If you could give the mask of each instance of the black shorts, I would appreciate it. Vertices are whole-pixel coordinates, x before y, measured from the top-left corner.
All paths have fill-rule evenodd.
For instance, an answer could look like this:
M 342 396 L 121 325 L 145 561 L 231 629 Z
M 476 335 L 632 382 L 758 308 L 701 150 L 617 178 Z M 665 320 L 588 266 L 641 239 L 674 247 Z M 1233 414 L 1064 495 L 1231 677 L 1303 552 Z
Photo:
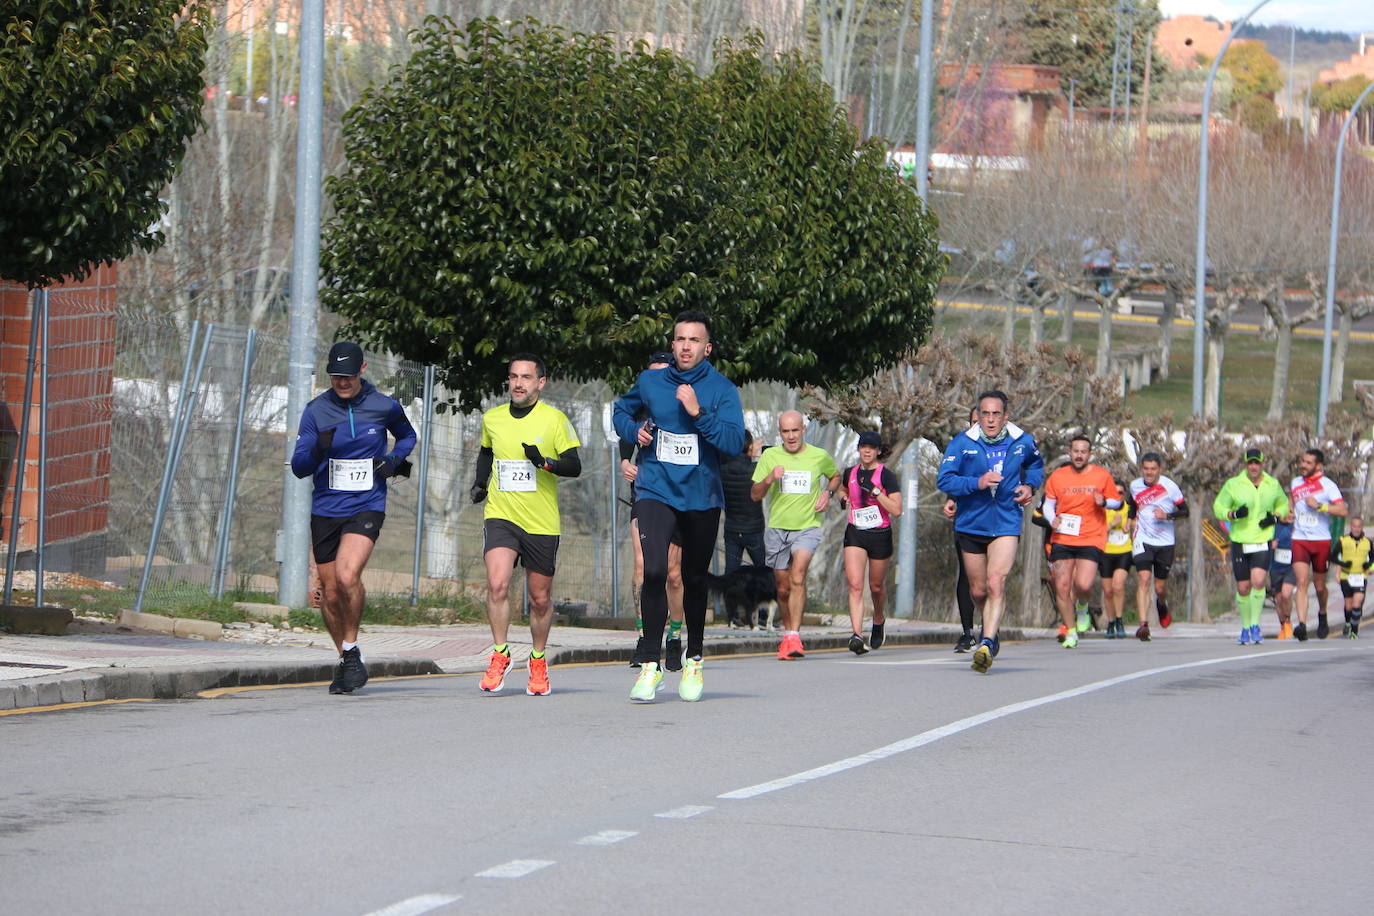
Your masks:
M 336 517 L 311 515 L 311 541 L 316 565 L 335 562 L 342 535 L 346 533 L 362 534 L 375 542 L 379 535 L 385 516 L 384 512 L 372 511 L 364 511 L 352 516 Z
M 1234 578 L 1236 582 L 1246 582 L 1250 580 L 1252 569 L 1261 569 L 1267 572 L 1272 562 L 1272 551 L 1265 544 L 1263 549 L 1249 553 L 1245 553 L 1241 544 L 1232 541 L 1230 548 L 1230 559 Z
M 1055 562 L 1066 559 L 1076 560 L 1081 559 L 1091 561 L 1100 565 L 1103 553 L 1100 548 L 1089 545 L 1071 545 L 1060 543 L 1052 543 L 1050 547 L 1049 562 Z
M 862 529 L 847 524 L 843 541 L 843 547 L 856 547 L 864 550 L 871 560 L 883 560 L 891 558 L 893 554 L 893 541 L 891 528 L 869 529 Z
M 483 529 L 483 554 L 494 548 L 509 548 L 517 553 L 517 565 L 523 565 L 528 571 L 551 577 L 555 574 L 559 535 L 529 534 L 517 525 L 505 519 L 485 519 Z
M 1143 571 L 1152 570 L 1154 577 L 1160 580 L 1166 580 L 1169 576 L 1175 556 L 1175 545 L 1155 545 L 1145 544 L 1143 550 L 1135 554 L 1133 562 L 1137 570 Z
M 956 530 L 955 535 L 956 546 L 962 553 L 975 554 L 986 554 L 988 545 L 998 537 L 961 532 Z
M 1289 584 L 1296 587 L 1296 574 L 1291 564 L 1284 564 L 1272 563 L 1269 568 L 1269 586 L 1267 590 L 1271 595 L 1279 593 L 1284 584 Z
M 1132 555 L 1129 551 L 1121 553 L 1108 553 L 1103 551 L 1098 565 L 1100 578 L 1111 578 L 1116 570 L 1130 570 L 1132 566 Z
M 1341 592 L 1344 597 L 1349 598 L 1358 595 L 1364 596 L 1366 586 L 1362 586 L 1358 589 L 1352 588 L 1349 582 L 1345 578 L 1341 578 L 1339 583 Z

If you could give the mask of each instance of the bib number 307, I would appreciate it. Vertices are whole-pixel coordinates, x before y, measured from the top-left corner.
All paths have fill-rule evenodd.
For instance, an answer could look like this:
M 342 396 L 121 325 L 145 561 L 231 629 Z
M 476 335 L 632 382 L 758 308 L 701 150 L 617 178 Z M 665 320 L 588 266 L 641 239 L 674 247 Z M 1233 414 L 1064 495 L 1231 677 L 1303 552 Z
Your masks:
M 660 462 L 673 464 L 694 466 L 699 464 L 699 442 L 696 434 L 676 434 L 659 429 L 657 433 L 657 441 L 656 456 Z

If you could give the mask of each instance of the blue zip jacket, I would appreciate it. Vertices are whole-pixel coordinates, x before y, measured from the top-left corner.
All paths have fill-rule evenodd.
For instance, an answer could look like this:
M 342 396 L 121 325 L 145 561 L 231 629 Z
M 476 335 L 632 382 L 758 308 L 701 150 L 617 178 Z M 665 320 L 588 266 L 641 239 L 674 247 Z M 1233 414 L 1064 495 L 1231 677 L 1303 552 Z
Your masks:
M 720 455 L 738 455 L 744 446 L 744 421 L 738 388 L 705 361 L 683 374 L 674 366 L 661 370 L 644 370 L 633 388 L 613 404 L 613 424 L 620 438 L 634 443 L 643 421 L 636 419 L 644 409 L 656 428 L 654 442 L 642 450 L 643 459 L 635 482 L 635 500 L 654 499 L 681 511 L 693 511 L 724 507 L 720 469 Z M 661 432 L 698 436 L 698 465 L 683 465 L 660 461 L 657 452 Z M 702 410 L 694 420 L 675 397 L 678 386 L 685 383 L 693 387 Z
M 400 404 L 392 398 L 381 393 L 364 378 L 360 393 L 352 399 L 341 399 L 331 388 L 310 401 L 303 414 L 290 467 L 298 478 L 314 475 L 312 514 L 329 517 L 350 517 L 364 511 L 385 512 L 387 486 L 385 480 L 375 476 L 371 491 L 350 491 L 330 490 L 328 484 L 328 459 L 384 458 L 394 469 L 414 448 L 417 437 Z M 322 455 L 316 454 L 319 433 L 331 428 L 335 431 L 331 448 Z M 387 432 L 396 440 L 394 450 L 387 452 Z
M 955 531 L 985 537 L 1020 535 L 1024 508 L 1014 503 L 1014 489 L 1022 483 L 1038 490 L 1044 479 L 1044 463 L 1032 436 L 1009 422 L 1005 428 L 1009 439 L 1000 472 L 1004 479 L 998 486 L 979 490 L 977 481 L 993 466 L 977 425 L 955 437 L 946 448 L 937 479 L 938 488 L 956 501 Z

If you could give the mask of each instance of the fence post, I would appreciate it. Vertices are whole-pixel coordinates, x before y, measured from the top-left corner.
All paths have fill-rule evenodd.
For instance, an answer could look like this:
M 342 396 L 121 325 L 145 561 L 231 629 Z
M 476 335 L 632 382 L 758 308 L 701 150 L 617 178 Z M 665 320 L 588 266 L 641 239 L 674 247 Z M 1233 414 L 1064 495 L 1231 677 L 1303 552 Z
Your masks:
M 187 362 L 184 368 L 182 389 L 179 393 L 178 412 L 174 419 L 172 434 L 145 560 L 135 601 L 134 613 L 142 613 L 153 558 L 173 485 L 176 472 L 195 405 L 196 398 L 215 325 L 209 324 L 201 341 L 201 349 L 196 364 L 194 379 L 188 386 L 187 381 L 190 371 L 191 361 L 199 325 L 198 320 L 193 324 L 191 341 L 187 351 Z
M 18 448 L 16 456 L 13 506 L 10 518 L 10 537 L 8 547 L 4 591 L 4 604 L 11 603 L 20 532 L 20 517 L 27 450 L 27 443 L 30 427 L 30 407 L 32 400 L 36 360 L 39 313 L 39 297 L 45 294 L 45 290 L 35 290 L 30 315 L 30 335 Z
M 411 606 L 416 606 L 418 601 L 425 514 L 427 498 L 427 480 L 430 448 L 433 425 L 433 403 L 435 380 L 435 368 L 432 364 L 424 367 L 422 406 L 423 412 L 418 474 L 419 478 L 417 499 L 416 522 L 413 562 L 412 591 L 410 601 Z
M 225 577 L 228 563 L 232 521 L 236 502 L 237 483 L 242 439 L 250 380 L 250 371 L 255 358 L 256 340 L 256 329 L 249 328 L 247 332 L 235 431 L 233 443 L 224 505 L 217 542 L 212 579 L 214 598 L 219 599 L 223 597 Z
M 39 452 L 35 565 L 35 607 L 42 607 L 44 603 L 44 585 L 46 529 L 47 449 L 49 405 L 50 321 L 50 292 L 45 288 L 41 293 L 41 327 L 43 359 L 40 376 L 39 433 Z

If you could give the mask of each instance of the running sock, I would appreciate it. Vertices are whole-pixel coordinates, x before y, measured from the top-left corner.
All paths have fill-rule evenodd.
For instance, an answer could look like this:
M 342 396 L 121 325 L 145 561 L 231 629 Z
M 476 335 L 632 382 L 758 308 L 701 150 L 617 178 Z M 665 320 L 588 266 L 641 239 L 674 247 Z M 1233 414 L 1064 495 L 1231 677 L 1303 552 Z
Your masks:
M 682 621 L 669 621 L 667 636 L 668 639 L 673 639 L 678 638 L 683 625 Z
M 494 646 L 494 651 L 501 654 L 507 655 L 511 654 L 509 650 L 508 643 L 503 643 L 497 646 Z
M 345 641 L 341 643 L 342 651 L 346 652 L 352 649 L 357 647 L 356 641 L 352 642 Z
M 1352 613 L 1351 609 L 1347 608 L 1344 611 L 1344 619 L 1347 624 L 1351 622 L 1352 617 Z
M 1263 613 L 1264 602 L 1266 596 L 1264 591 L 1256 589 L 1252 591 L 1252 626 L 1259 626 Z
M 1242 627 L 1249 627 L 1249 596 L 1236 592 L 1236 606 L 1240 621 Z
M 1155 601 L 1157 613 L 1162 617 L 1168 614 L 1168 608 L 1166 600 L 1160 596 L 1156 596 L 1156 601 Z
M 529 657 L 532 659 L 539 659 L 545 656 L 545 650 L 532 650 Z

